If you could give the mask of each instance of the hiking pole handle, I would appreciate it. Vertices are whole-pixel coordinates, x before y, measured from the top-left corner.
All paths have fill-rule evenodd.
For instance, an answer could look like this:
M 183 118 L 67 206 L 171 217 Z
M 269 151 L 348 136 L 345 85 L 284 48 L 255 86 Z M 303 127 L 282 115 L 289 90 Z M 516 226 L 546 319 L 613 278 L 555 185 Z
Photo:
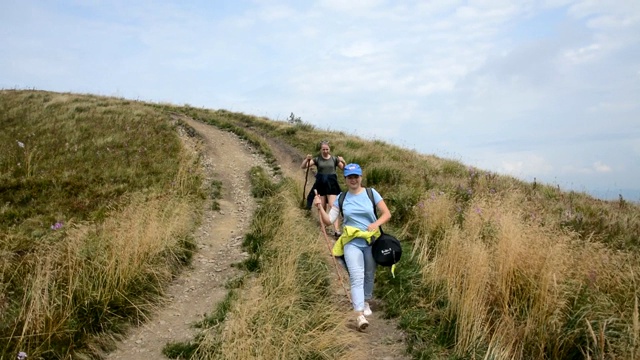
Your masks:
M 313 205 L 316 206 L 316 207 L 318 211 L 318 216 L 320 220 L 321 225 L 325 226 L 324 225 L 324 223 L 321 211 L 321 209 L 324 210 L 322 205 L 322 201 L 318 202 L 316 201 L 319 195 L 317 189 L 313 189 L 315 195 Z

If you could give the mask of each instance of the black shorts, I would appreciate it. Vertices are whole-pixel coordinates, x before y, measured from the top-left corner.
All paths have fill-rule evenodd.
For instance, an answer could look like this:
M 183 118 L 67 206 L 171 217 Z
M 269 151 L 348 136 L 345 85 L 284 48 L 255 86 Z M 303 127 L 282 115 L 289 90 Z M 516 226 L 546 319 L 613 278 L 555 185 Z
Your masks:
M 323 196 L 332 195 L 336 195 L 340 194 L 341 190 L 337 178 L 337 174 L 332 174 L 328 175 L 316 174 L 316 181 L 314 187 L 317 191 L 319 195 Z

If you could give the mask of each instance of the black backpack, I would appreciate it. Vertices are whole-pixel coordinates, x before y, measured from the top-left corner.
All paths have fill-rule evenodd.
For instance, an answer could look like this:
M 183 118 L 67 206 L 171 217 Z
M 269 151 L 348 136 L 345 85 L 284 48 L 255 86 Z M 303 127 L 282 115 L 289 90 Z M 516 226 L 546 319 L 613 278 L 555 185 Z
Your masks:
M 372 254 L 377 264 L 383 266 L 392 266 L 400 260 L 402 253 L 402 249 L 398 239 L 391 235 L 383 232 L 382 227 L 380 227 L 381 234 L 377 239 L 373 239 L 372 244 Z M 372 203 L 375 216 L 377 220 L 377 210 L 375 204 L 375 202 L 371 188 L 365 188 L 366 192 Z M 340 213 L 344 218 L 343 211 L 343 203 L 346 196 L 346 192 L 341 192 L 338 199 Z

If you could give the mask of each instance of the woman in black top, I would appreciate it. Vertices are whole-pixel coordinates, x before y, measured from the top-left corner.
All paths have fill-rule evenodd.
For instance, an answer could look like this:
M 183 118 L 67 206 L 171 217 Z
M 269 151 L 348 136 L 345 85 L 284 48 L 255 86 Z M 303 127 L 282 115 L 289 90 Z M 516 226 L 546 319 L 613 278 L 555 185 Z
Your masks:
M 330 147 L 328 141 L 321 141 L 321 155 L 314 158 L 309 153 L 300 166 L 304 169 L 311 166 L 316 166 L 317 170 L 315 183 L 313 187 L 321 197 L 322 201 L 322 206 L 325 207 L 327 213 L 335 200 L 337 195 L 341 192 L 337 177 L 336 168 L 344 169 L 345 160 L 340 156 L 334 156 L 330 154 Z M 334 235 L 338 237 L 341 235 L 338 220 L 334 224 Z

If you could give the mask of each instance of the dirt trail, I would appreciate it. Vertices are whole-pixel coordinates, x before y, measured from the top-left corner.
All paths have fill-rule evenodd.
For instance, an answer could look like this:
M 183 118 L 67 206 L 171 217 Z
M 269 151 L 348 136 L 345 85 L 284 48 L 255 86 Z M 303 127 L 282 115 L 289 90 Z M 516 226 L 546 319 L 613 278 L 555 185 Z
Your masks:
M 367 353 L 365 358 L 380 360 L 398 360 L 411 359 L 405 354 L 404 333 L 398 329 L 397 321 L 382 318 L 380 304 L 374 300 L 371 305 L 373 312 L 368 318 L 370 325 L 365 332 L 358 332 L 359 336 L 362 341 L 358 346 L 362 351 Z M 298 151 L 280 140 L 264 137 L 270 146 L 285 175 L 299 181 L 299 187 L 303 187 L 305 175 L 305 171 L 300 168 L 303 157 Z M 333 270 L 332 275 L 334 287 L 334 303 L 344 310 L 346 315 L 353 317 L 353 321 L 348 325 L 356 331 L 355 315 L 350 311 L 351 305 L 345 292 L 349 290 L 348 276 L 345 270 L 339 269 L 345 288 L 342 287 L 327 248 L 326 259 Z M 333 244 L 333 238 L 329 234 L 326 238 L 318 224 L 318 241 L 329 242 L 330 248 Z M 307 192 L 313 186 L 314 178 L 310 173 L 307 185 Z M 317 219 L 315 208 L 312 216 Z M 333 227 L 325 227 L 329 229 Z
M 223 199 L 219 199 L 221 211 L 210 211 L 210 203 L 206 208 L 202 224 L 195 234 L 198 247 L 193 263 L 167 288 L 165 304 L 144 324 L 132 330 L 119 345 L 117 350 L 108 355 L 107 359 L 139 359 L 143 356 L 150 359 L 164 359 L 161 350 L 168 342 L 192 340 L 196 333 L 191 325 L 213 311 L 217 303 L 224 299 L 227 292 L 224 286 L 227 281 L 237 275 L 238 271 L 230 265 L 245 259 L 249 255 L 242 252 L 241 245 L 244 234 L 250 223 L 256 205 L 250 190 L 249 172 L 250 168 L 257 165 L 267 166 L 260 156 L 252 153 L 250 146 L 235 135 L 184 117 L 182 118 L 200 134 L 203 141 L 203 161 L 205 174 L 208 183 L 212 178 L 222 182 Z
M 249 255 L 242 252 L 241 245 L 243 237 L 249 225 L 256 205 L 251 193 L 248 172 L 252 166 L 261 165 L 268 168 L 263 159 L 252 151 L 249 145 L 234 135 L 186 117 L 180 117 L 200 134 L 204 142 L 203 159 L 207 180 L 216 179 L 222 182 L 224 199 L 220 200 L 221 210 L 217 212 L 205 210 L 203 223 L 195 234 L 198 250 L 191 268 L 185 270 L 168 288 L 166 302 L 145 324 L 132 330 L 126 338 L 119 343 L 117 350 L 108 355 L 107 359 L 139 359 L 143 357 L 151 359 L 162 359 L 161 349 L 169 342 L 186 341 L 194 338 L 196 331 L 190 326 L 212 310 L 223 299 L 227 292 L 224 286 L 227 281 L 239 273 L 230 265 L 244 259 Z M 403 336 L 394 321 L 382 319 L 374 302 L 372 306 L 374 313 L 370 318 L 370 325 L 366 332 L 359 335 L 363 342 L 357 346 L 368 354 L 368 359 L 408 359 L 404 352 Z M 303 158 L 297 151 L 281 141 L 264 137 L 269 144 L 285 176 L 298 180 L 302 189 L 305 173 L 299 166 Z M 335 296 L 334 301 L 349 314 L 350 304 L 334 272 Z M 326 241 L 318 226 L 319 241 Z M 311 187 L 313 179 L 309 177 L 307 189 Z M 348 281 L 343 272 L 343 278 Z

